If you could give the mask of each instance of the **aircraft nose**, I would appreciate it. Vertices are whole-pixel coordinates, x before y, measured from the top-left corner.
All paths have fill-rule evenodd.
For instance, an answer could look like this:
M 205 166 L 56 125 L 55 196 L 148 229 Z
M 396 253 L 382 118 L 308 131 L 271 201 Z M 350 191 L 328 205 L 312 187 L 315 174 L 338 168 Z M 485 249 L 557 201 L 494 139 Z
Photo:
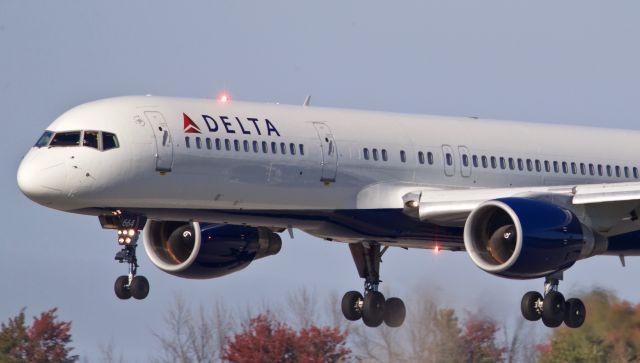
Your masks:
M 35 155 L 28 153 L 20 164 L 17 175 L 17 184 L 22 193 L 30 199 L 37 203 L 50 206 L 57 201 L 64 198 L 64 190 L 66 178 L 65 171 L 64 162 L 46 164 Z

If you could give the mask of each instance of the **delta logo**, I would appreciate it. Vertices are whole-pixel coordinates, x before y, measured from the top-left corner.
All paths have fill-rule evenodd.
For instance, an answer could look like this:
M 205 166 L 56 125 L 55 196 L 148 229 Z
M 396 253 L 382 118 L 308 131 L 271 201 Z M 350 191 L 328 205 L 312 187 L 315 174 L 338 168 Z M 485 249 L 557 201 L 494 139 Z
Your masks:
M 266 118 L 263 119 L 251 117 L 242 118 L 240 117 L 218 116 L 217 118 L 213 116 L 202 114 L 202 120 L 206 126 L 208 131 L 212 133 L 225 132 L 229 134 L 256 135 L 261 136 L 263 135 L 281 137 L 280 133 L 273 122 Z M 203 129 L 195 123 L 193 119 L 183 112 L 184 132 L 190 134 L 201 134 Z

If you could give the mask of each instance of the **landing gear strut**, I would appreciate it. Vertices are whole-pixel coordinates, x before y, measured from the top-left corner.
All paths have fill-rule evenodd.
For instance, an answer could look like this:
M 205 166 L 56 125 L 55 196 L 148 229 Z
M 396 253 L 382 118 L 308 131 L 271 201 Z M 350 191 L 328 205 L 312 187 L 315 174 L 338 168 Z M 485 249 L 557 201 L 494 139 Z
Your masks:
M 143 276 L 137 274 L 137 269 L 139 266 L 137 262 L 136 252 L 137 244 L 140 233 L 146 222 L 146 218 L 141 216 L 133 216 L 117 211 L 111 216 L 102 216 L 100 219 L 103 226 L 109 227 L 117 229 L 117 243 L 123 248 L 115 254 L 115 258 L 119 263 L 128 263 L 128 274 L 120 276 L 116 279 L 114 286 L 114 290 L 117 297 L 124 300 L 132 297 L 136 299 L 143 299 L 147 297 L 150 288 L 148 280 Z
M 544 287 L 544 296 L 535 291 L 527 292 L 523 297 L 521 303 L 521 310 L 524 318 L 531 321 L 536 321 L 541 319 L 545 326 L 554 328 L 559 326 L 564 322 L 567 327 L 574 328 L 578 328 L 584 323 L 586 316 L 586 310 L 582 301 L 576 298 L 572 298 L 565 301 L 564 296 L 558 291 L 559 281 L 562 280 L 562 273 L 559 273 L 546 277 Z
M 343 297 L 341 306 L 343 314 L 346 319 L 353 321 L 362 319 L 365 325 L 371 327 L 376 327 L 382 324 L 383 320 L 389 327 L 398 327 L 402 325 L 406 315 L 406 309 L 402 300 L 396 297 L 385 299 L 384 295 L 377 290 L 380 284 L 379 273 L 381 258 L 388 247 L 383 248 L 377 243 L 360 243 L 349 245 L 353 258 L 359 273 L 360 277 L 365 279 L 364 288 L 364 295 L 357 291 L 349 291 Z

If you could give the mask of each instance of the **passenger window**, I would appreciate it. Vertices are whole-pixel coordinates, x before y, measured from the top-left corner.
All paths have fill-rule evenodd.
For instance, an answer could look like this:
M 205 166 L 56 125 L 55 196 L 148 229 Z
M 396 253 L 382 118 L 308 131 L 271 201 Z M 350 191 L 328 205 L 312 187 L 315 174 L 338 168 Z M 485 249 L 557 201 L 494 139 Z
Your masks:
M 568 174 L 568 163 L 566 162 L 562 162 L 562 169 L 564 174 Z
M 185 136 L 185 144 L 186 148 L 190 148 L 190 138 L 189 136 Z
M 300 155 L 302 155 L 303 157 L 304 153 L 304 146 L 303 144 L 299 144 L 299 147 Z
M 227 151 L 231 151 L 231 141 L 229 139 L 225 139 L 225 148 Z
M 277 144 L 276 142 L 272 142 L 271 145 L 271 150 L 273 154 L 277 154 Z
M 420 164 L 424 164 L 425 162 L 425 157 L 423 152 L 421 150 L 418 154 L 418 159 Z
M 453 158 L 451 153 L 446 153 L 446 163 L 448 166 L 452 166 L 453 164 Z
M 621 177 L 621 171 L 620 166 L 615 166 L 616 177 Z
M 500 157 L 500 166 L 502 170 L 506 169 L 506 159 L 504 157 Z
M 384 161 L 388 161 L 388 156 L 387 151 L 386 149 L 382 149 L 381 151 L 382 155 L 382 160 Z
M 602 164 L 598 164 L 597 169 L 598 167 L 598 174 L 599 176 L 603 176 L 603 168 Z
M 633 167 L 633 174 L 635 179 L 638 179 L 640 177 L 639 172 L 637 167 Z
M 472 155 L 472 160 L 473 166 L 477 168 L 479 165 L 478 160 L 478 156 L 476 155 Z
M 377 148 L 373 148 L 372 151 L 373 160 L 376 161 L 378 161 L 379 157 Z
M 295 155 L 296 153 L 296 148 L 294 143 L 290 143 L 289 147 L 291 155 Z
M 245 152 L 249 152 L 250 150 L 249 142 L 248 140 L 244 140 L 243 143 L 243 147 Z
M 210 138 L 206 138 L 206 146 L 208 150 L 211 150 L 212 148 L 212 140 Z
M 202 144 L 201 143 L 201 139 L 200 137 L 196 137 L 196 147 L 199 149 L 201 149 Z
M 83 140 L 83 146 L 99 149 L 98 141 L 99 139 L 99 132 L 97 131 L 84 131 Z
M 572 174 L 577 174 L 577 166 L 575 162 L 572 162 L 571 165 Z
M 559 163 L 556 161 L 554 161 L 553 164 L 554 168 L 554 172 L 557 173 L 559 173 L 560 169 L 559 171 Z
M 38 140 L 34 146 L 38 148 L 44 147 L 48 146 L 51 139 L 54 134 L 53 132 L 49 131 L 45 131 L 41 137 Z
M 626 178 L 629 178 L 630 176 L 629 171 L 629 167 L 625 166 L 624 169 L 624 173 Z
M 590 163 L 589 166 L 589 172 L 591 176 L 594 176 L 595 174 L 595 169 L 594 164 Z
M 586 169 L 586 165 L 584 163 L 580 163 L 580 170 L 582 175 L 586 175 L 587 174 Z
M 268 152 L 268 143 L 265 141 L 263 141 L 262 144 L 262 149 L 263 153 L 267 154 Z
M 58 147 L 79 146 L 80 142 L 81 131 L 75 132 L 66 132 L 56 133 L 51 141 L 49 146 L 54 147 Z
M 234 140 L 234 147 L 235 151 L 240 151 L 240 144 L 239 140 L 235 139 L 237 140 Z
M 280 149 L 282 154 L 285 155 L 286 155 L 287 148 L 285 143 L 283 141 L 280 145 Z
M 428 152 L 427 155 L 427 160 L 430 165 L 433 165 L 434 163 L 434 157 L 432 152 Z
M 400 156 L 401 162 L 405 163 L 406 161 L 406 154 L 404 150 L 403 149 L 400 153 Z M 383 151 L 384 153 L 384 150 Z
M 551 172 L 551 166 L 549 161 L 547 160 L 545 160 L 544 163 L 545 167 L 545 171 L 547 172 Z
M 527 159 L 526 162 L 527 166 L 527 170 L 531 172 L 532 170 L 533 172 L 533 163 L 531 159 Z
M 490 159 L 492 168 L 495 169 L 497 168 L 497 161 L 495 157 L 493 156 L 491 156 Z
M 508 159 L 509 163 L 509 167 L 511 170 L 515 170 L 515 162 L 513 158 L 510 158 Z
M 469 165 L 469 159 L 467 154 L 463 154 L 462 157 L 462 162 L 464 167 L 468 167 Z
M 483 168 L 487 168 L 488 166 L 488 160 L 486 156 L 481 156 L 481 160 Z
M 216 138 L 215 141 L 215 145 L 217 150 L 221 150 L 222 149 L 221 140 L 222 139 Z
M 611 177 L 612 175 L 612 170 L 611 165 L 607 165 L 606 168 L 607 172 L 607 176 Z
M 523 159 L 519 158 L 517 159 L 518 169 L 521 171 L 525 170 L 524 169 L 524 164 Z
M 252 143 L 254 153 L 258 153 L 259 151 L 259 145 L 258 141 L 255 141 L 255 139 Z
M 535 163 L 536 171 L 539 172 L 541 172 L 542 169 L 540 160 L 537 160 L 536 158 Z
M 102 132 L 102 149 L 105 151 L 112 149 L 118 148 L 119 146 L 119 142 L 116 135 L 112 133 L 104 132 Z
M 365 160 L 369 160 L 370 156 L 369 157 L 369 152 L 368 148 L 364 148 L 363 151 L 363 156 Z

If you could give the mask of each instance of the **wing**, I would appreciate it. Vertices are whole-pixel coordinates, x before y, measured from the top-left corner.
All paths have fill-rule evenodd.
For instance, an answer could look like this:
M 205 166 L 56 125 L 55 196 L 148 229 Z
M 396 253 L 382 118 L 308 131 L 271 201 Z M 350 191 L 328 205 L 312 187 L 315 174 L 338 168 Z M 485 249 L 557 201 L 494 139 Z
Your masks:
M 502 188 L 438 190 L 428 189 L 411 191 L 403 195 L 404 213 L 418 219 L 441 225 L 454 226 L 463 226 L 468 215 L 478 206 L 482 203 L 489 200 L 512 197 L 544 200 L 567 208 L 589 223 L 594 230 L 607 235 L 623 233 L 640 229 L 640 224 L 637 220 L 640 213 L 640 182 L 614 183 L 560 186 L 513 188 Z

